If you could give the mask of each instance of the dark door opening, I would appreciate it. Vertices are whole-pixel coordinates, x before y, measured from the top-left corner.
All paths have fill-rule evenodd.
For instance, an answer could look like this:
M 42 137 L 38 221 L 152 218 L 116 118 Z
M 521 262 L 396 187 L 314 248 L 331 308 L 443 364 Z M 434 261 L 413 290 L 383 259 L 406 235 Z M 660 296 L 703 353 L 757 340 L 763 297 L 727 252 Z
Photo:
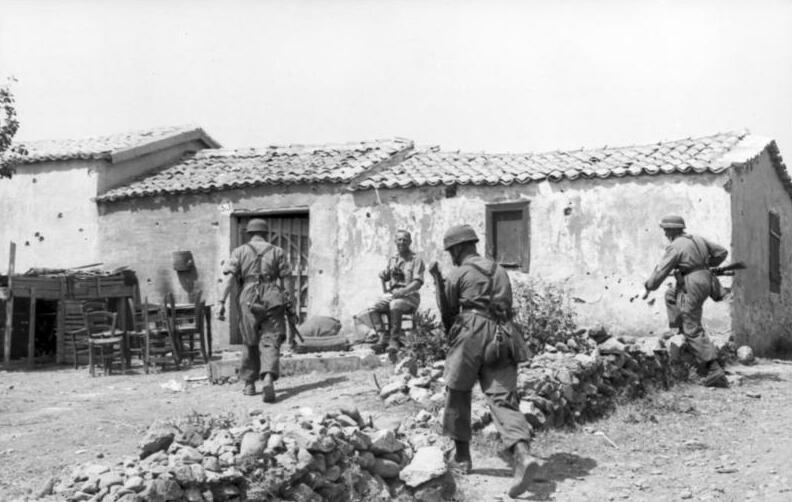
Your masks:
M 57 352 L 57 320 L 58 300 L 36 300 L 34 344 L 34 357 L 38 359 L 42 358 L 55 360 Z M 31 304 L 30 298 L 19 297 L 14 299 L 13 326 L 13 334 L 11 342 L 10 360 L 16 360 L 26 358 L 28 354 L 30 308 Z M 5 304 L 0 313 L 0 321 L 5 327 Z
M 232 249 L 247 242 L 248 238 L 246 231 L 247 222 L 253 218 L 265 219 L 268 223 L 270 229 L 266 238 L 268 242 L 283 249 L 292 269 L 292 282 L 294 286 L 295 307 L 301 321 L 305 320 L 307 313 L 308 285 L 308 262 L 310 245 L 309 230 L 309 215 L 307 211 L 296 211 L 279 213 L 268 212 L 264 213 L 248 213 L 232 215 L 231 236 L 231 245 Z M 238 324 L 238 307 L 235 302 L 230 302 L 230 344 L 242 344 L 242 339 Z M 232 292 L 235 298 L 237 293 L 236 287 Z

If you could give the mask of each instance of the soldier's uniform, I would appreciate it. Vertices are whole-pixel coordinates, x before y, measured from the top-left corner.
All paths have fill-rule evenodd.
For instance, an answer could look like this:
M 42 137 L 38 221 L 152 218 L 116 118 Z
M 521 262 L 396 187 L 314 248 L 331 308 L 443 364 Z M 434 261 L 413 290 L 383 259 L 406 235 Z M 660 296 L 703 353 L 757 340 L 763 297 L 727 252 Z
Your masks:
M 390 333 L 383 333 L 381 325 L 373 325 L 369 327 L 382 332 L 378 345 L 384 346 L 387 342 L 393 351 L 399 348 L 401 332 L 401 319 L 404 314 L 415 312 L 420 304 L 420 294 L 417 290 L 407 295 L 397 298 L 387 294 L 377 300 L 372 306 L 370 310 L 378 314 L 388 314 L 390 319 Z M 404 257 L 398 254 L 389 258 L 385 270 L 379 275 L 383 280 L 390 281 L 390 291 L 402 288 L 417 280 L 423 285 L 425 266 L 423 260 L 411 251 Z
M 247 244 L 238 247 L 233 250 L 223 272 L 232 274 L 241 282 L 242 286 L 238 299 L 240 316 L 239 325 L 243 340 L 243 347 L 239 379 L 248 384 L 252 384 L 261 376 L 269 372 L 275 381 L 279 375 L 279 364 L 280 346 L 286 336 L 286 324 L 283 309 L 273 311 L 271 315 L 259 322 L 248 307 L 256 296 L 255 287 L 261 272 L 276 287 L 278 279 L 284 279 L 289 277 L 291 270 L 282 249 L 269 243 L 260 236 L 254 235 Z M 260 271 L 255 269 L 258 253 L 262 254 Z
M 725 248 L 700 236 L 688 234 L 683 232 L 672 240 L 666 248 L 664 255 L 645 284 L 645 288 L 650 291 L 656 290 L 671 273 L 675 274 L 677 282 L 666 290 L 665 301 L 668 315 L 669 327 L 677 329 L 685 336 L 688 346 L 699 362 L 703 364 L 713 363 L 717 358 L 717 350 L 704 331 L 702 324 L 703 304 L 712 292 L 713 278 L 709 268 L 718 266 L 726 259 L 728 252 Z M 668 217 L 663 220 L 662 227 L 684 229 L 684 221 L 679 217 Z
M 514 478 L 507 492 L 512 499 L 527 490 L 539 465 L 538 460 L 530 454 L 531 427 L 519 409 L 519 397 L 517 391 L 517 364 L 528 358 L 528 352 L 521 334 L 512 323 L 512 291 L 509 277 L 504 269 L 476 253 L 475 244 L 479 239 L 469 225 L 459 225 L 450 228 L 444 236 L 443 245 L 457 265 L 446 280 L 444 298 L 438 299 L 445 320 L 454 315 L 454 321 L 448 332 L 449 344 L 444 377 L 448 390 L 443 419 L 443 429 L 455 442 L 454 468 L 466 473 L 472 469 L 469 443 L 472 435 L 471 424 L 471 402 L 473 385 L 478 382 L 488 402 L 494 421 L 506 450 L 514 455 Z
M 487 345 L 495 336 L 499 324 L 490 314 L 490 301 L 512 308 L 512 289 L 507 273 L 502 267 L 496 267 L 492 279 L 492 301 L 489 290 L 490 279 L 473 266 L 473 264 L 486 271 L 492 270 L 492 261 L 477 255 L 465 258 L 462 263 L 450 273 L 446 283 L 446 295 L 451 313 L 457 313 L 455 321 L 449 333 L 450 344 L 446 361 L 444 378 L 449 389 L 453 391 L 448 393 L 443 426 L 446 433 L 455 440 L 469 442 L 472 436 L 471 423 L 471 392 L 476 382 L 479 383 L 491 409 L 495 424 L 506 448 L 510 448 L 520 441 L 530 441 L 533 429 L 519 410 L 519 397 L 517 393 L 517 363 L 514 359 L 494 367 L 486 365 L 484 361 L 484 352 Z

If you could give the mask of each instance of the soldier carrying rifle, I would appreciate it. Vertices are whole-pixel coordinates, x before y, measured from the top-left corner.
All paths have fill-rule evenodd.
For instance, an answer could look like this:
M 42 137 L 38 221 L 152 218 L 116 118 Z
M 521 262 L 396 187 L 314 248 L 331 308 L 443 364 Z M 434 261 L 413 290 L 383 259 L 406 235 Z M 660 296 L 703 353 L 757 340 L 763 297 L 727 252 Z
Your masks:
M 444 236 L 443 247 L 450 254 L 455 267 L 445 281 L 441 276 L 436 263 L 431 264 L 430 271 L 435 281 L 438 304 L 449 340 L 444 376 L 448 389 L 443 422 L 444 433 L 455 441 L 455 452 L 452 465 L 458 472 L 469 473 L 473 467 L 469 445 L 471 438 L 471 391 L 477 381 L 486 397 L 504 446 L 514 456 L 514 479 L 508 490 L 509 497 L 516 497 L 527 490 L 539 466 L 538 460 L 530 454 L 531 426 L 520 411 L 517 390 L 517 364 L 528 359 L 528 352 L 521 334 L 516 330 L 512 321 L 512 291 L 509 277 L 504 269 L 492 261 L 479 255 L 476 249 L 477 235 L 469 225 L 459 225 L 450 228 Z
M 686 233 L 684 218 L 674 215 L 670 215 L 663 218 L 660 225 L 670 243 L 666 248 L 664 256 L 644 285 L 646 290 L 644 297 L 659 287 L 669 274 L 673 273 L 676 280 L 674 285 L 669 287 L 665 294 L 665 298 L 670 328 L 677 328 L 685 337 L 688 345 L 699 363 L 705 366 L 707 373 L 704 381 L 706 386 L 719 387 L 728 387 L 728 382 L 723 369 L 717 359 L 717 351 L 703 329 L 702 322 L 703 305 L 707 298 L 711 297 L 717 301 L 723 298 L 719 282 L 709 267 L 719 266 L 726 258 L 728 251 L 721 246 L 700 236 Z

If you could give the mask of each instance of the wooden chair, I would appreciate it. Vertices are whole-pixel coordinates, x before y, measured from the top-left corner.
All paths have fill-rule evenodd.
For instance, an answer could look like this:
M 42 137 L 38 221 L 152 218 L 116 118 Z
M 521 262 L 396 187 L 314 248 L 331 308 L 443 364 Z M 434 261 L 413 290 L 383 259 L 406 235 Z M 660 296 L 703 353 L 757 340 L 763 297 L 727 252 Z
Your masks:
M 162 305 L 149 304 L 145 299 L 142 309 L 145 325 L 148 327 L 146 331 L 144 363 L 147 373 L 151 367 L 173 365 L 178 366 L 181 362 L 181 356 L 171 332 L 165 301 Z
M 199 356 L 208 364 L 208 356 L 204 334 L 204 302 L 201 298 L 200 290 L 196 295 L 193 303 L 176 306 L 173 294 L 166 295 L 167 312 L 169 313 L 169 324 L 173 339 L 182 360 L 186 359 L 191 363 Z
M 127 364 L 126 342 L 123 332 L 118 331 L 116 326 L 117 314 L 109 311 L 92 311 L 84 312 L 85 326 L 88 336 L 88 347 L 89 369 L 91 375 L 95 376 L 94 362 L 97 355 L 101 361 L 104 374 L 110 374 L 114 360 L 118 357 L 121 363 L 122 372 L 126 370 Z
M 108 309 L 106 301 L 102 300 L 92 300 L 84 302 L 72 301 L 66 301 L 64 305 L 64 348 L 66 355 L 71 354 L 73 357 L 74 369 L 78 368 L 80 356 L 84 354 L 88 358 L 89 347 L 88 340 L 88 333 L 86 328 L 84 315 L 86 312 L 99 311 L 105 311 Z

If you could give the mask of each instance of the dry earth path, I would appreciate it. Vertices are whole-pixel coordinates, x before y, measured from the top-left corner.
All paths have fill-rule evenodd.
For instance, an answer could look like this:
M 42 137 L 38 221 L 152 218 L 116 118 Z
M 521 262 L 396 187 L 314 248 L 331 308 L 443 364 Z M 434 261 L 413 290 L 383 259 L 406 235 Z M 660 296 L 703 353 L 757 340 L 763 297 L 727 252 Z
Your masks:
M 646 501 L 707 500 L 728 501 L 792 501 L 792 365 L 764 362 L 752 367 L 733 366 L 743 384 L 727 389 L 711 389 L 685 384 L 621 407 L 610 417 L 567 431 L 542 432 L 535 441 L 534 451 L 545 460 L 539 478 L 522 500 L 593 501 L 625 500 Z M 240 394 L 239 385 L 209 385 L 205 382 L 185 382 L 184 377 L 199 377 L 205 374 L 203 367 L 148 375 L 136 374 L 91 378 L 85 369 L 48 368 L 29 372 L 0 372 L 0 500 L 10 500 L 33 494 L 64 467 L 100 458 L 112 463 L 121 456 L 135 454 L 137 443 L 152 420 L 194 413 L 231 414 L 243 419 L 253 410 L 289 414 L 305 406 L 321 411 L 334 409 L 343 401 L 353 400 L 360 409 L 372 414 L 379 425 L 414 413 L 413 405 L 386 409 L 376 395 L 372 372 L 385 382 L 392 368 L 387 367 L 344 374 L 314 374 L 285 378 L 279 382 L 279 402 L 265 407 L 258 397 L 247 397 Z M 459 484 L 465 501 L 509 500 L 502 495 L 509 480 L 509 467 L 481 440 L 475 446 L 474 473 Z

